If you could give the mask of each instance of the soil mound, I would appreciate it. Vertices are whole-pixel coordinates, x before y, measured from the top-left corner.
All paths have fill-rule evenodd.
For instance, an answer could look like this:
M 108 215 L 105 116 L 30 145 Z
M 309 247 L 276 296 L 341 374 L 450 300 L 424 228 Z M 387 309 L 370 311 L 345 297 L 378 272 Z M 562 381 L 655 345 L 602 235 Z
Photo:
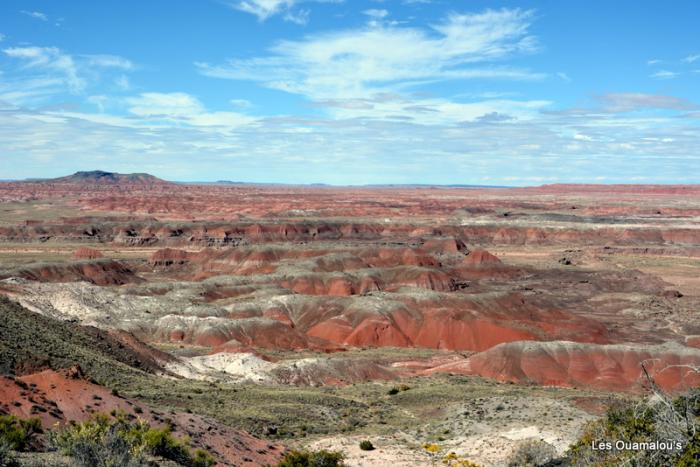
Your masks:
M 464 264 L 471 266 L 481 267 L 484 266 L 498 266 L 503 264 L 500 259 L 494 255 L 487 251 L 482 249 L 475 249 L 468 254 L 464 259 Z
M 658 346 L 620 345 L 599 345 L 557 341 L 553 342 L 517 342 L 501 344 L 460 362 L 447 364 L 428 371 L 473 374 L 503 381 L 565 387 L 582 387 L 618 391 L 639 391 L 648 383 L 643 374 L 642 363 L 646 368 L 649 374 L 659 386 L 669 391 L 683 391 L 700 385 L 700 373 L 696 370 L 700 365 L 700 350 L 670 344 Z
M 91 260 L 103 258 L 103 254 L 98 250 L 91 248 L 86 247 L 82 247 L 77 249 L 74 253 L 72 257 L 75 260 Z

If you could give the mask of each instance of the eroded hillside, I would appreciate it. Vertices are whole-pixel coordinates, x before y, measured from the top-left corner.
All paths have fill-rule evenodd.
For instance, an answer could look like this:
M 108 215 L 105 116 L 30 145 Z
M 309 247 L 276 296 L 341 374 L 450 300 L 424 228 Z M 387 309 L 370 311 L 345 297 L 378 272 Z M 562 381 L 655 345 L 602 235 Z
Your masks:
M 0 184 L 0 292 L 38 315 L 85 329 L 107 346 L 114 342 L 136 352 L 141 368 L 125 355 L 119 363 L 152 375 L 149 383 L 125 383 L 122 377 L 114 384 L 153 404 L 187 409 L 274 439 L 304 436 L 304 444 L 331 446 L 367 433 L 386 437 L 390 426 L 404 434 L 380 442 L 389 457 L 412 445 L 415 456 L 406 463 L 427 461 L 419 446 L 442 429 L 444 443 L 482 463 L 498 465 L 499 449 L 487 450 L 485 440 L 495 432 L 511 450 L 520 440 L 547 432 L 561 452 L 579 427 L 611 397 L 643 392 L 642 362 L 660 386 L 675 392 L 697 385 L 700 360 L 700 280 L 700 189 L 682 186 L 550 186 L 526 189 L 486 189 L 391 187 L 352 189 L 348 188 L 170 184 L 141 175 L 133 179 L 73 178 L 42 182 Z M 515 403 L 530 395 L 545 406 L 550 403 L 573 413 L 565 430 L 533 412 L 502 420 L 494 407 Z M 188 387 L 212 388 L 225 402 L 246 397 L 250 406 L 218 410 L 193 396 Z M 459 421 L 462 408 L 481 400 L 465 417 L 479 416 L 479 429 L 470 435 Z M 179 381 L 172 397 L 156 394 L 162 378 Z M 261 391 L 279 402 L 278 411 L 258 404 Z M 387 397 L 383 388 L 404 384 L 412 389 Z M 406 417 L 408 412 L 427 424 L 416 429 Z M 436 380 L 445 383 L 445 394 L 434 393 Z M 438 410 L 429 413 L 430 400 L 440 401 Z M 66 366 L 49 358 L 45 368 Z M 485 396 L 492 384 L 499 396 Z

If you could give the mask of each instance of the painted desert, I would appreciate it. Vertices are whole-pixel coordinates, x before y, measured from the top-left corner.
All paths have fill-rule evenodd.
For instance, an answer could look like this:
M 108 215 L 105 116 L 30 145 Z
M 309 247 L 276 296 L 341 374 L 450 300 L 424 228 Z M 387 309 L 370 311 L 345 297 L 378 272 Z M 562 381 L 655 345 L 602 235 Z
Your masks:
M 166 428 L 173 442 L 189 444 L 190 465 L 281 465 L 293 453 L 341 453 L 348 466 L 475 465 L 517 465 L 525 447 L 548 455 L 546 462 L 527 461 L 519 465 L 587 465 L 572 456 L 572 446 L 611 408 L 652 395 L 671 398 L 700 385 L 700 187 L 691 185 L 548 185 L 525 188 L 413 186 L 375 186 L 355 187 L 173 183 L 148 175 L 90 171 L 54 179 L 0 183 L 0 415 L 11 421 L 38 418 L 33 453 L 22 453 L 24 461 L 70 466 L 70 458 L 50 449 L 53 428 L 93 422 L 98 415 Z

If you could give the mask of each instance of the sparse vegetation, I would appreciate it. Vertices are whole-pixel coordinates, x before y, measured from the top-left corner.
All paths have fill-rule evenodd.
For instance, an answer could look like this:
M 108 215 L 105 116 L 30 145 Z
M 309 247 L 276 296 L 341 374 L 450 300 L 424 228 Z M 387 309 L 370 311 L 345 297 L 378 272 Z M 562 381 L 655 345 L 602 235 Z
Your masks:
M 40 420 L 35 418 L 27 419 L 22 419 L 12 415 L 2 415 L 0 418 L 0 444 L 5 445 L 7 449 L 17 451 L 23 451 L 28 449 L 33 437 L 38 433 L 42 432 Z
M 371 441 L 367 440 L 362 440 L 359 444 L 360 449 L 364 451 L 370 451 L 375 449 L 375 448 Z
M 657 387 L 649 377 L 653 392 L 652 396 L 636 403 L 621 404 L 610 408 L 604 418 L 589 423 L 578 441 L 572 445 L 568 453 L 568 461 L 573 465 L 632 465 L 640 467 L 648 467 L 661 465 L 685 467 L 700 465 L 700 390 L 694 390 L 673 399 Z M 600 448 L 600 442 L 610 442 L 610 447 Z
M 556 449 L 550 444 L 542 440 L 529 440 L 522 443 L 509 458 L 508 463 L 508 467 L 540 467 L 548 465 L 557 455 Z
M 278 467 L 344 467 L 344 456 L 341 452 L 324 450 L 314 451 L 307 451 L 293 450 L 285 455 L 283 459 L 278 465 Z
M 450 467 L 479 467 L 479 465 L 463 457 L 462 457 L 451 451 L 443 455 L 444 448 L 438 444 L 434 443 L 427 443 L 423 445 L 423 449 L 429 454 L 433 465 L 436 465 L 438 462 L 443 465 Z
M 129 422 L 126 417 L 121 414 L 111 417 L 100 414 L 84 422 L 74 424 L 64 429 L 51 432 L 49 438 L 52 446 L 75 460 L 81 466 L 111 466 L 128 467 L 144 465 L 148 456 L 160 457 L 188 467 L 208 467 L 214 464 L 214 458 L 204 451 L 198 450 L 193 454 L 188 446 L 188 441 L 175 438 L 169 427 L 154 428 L 144 421 Z
M 11 447 L 9 443 L 3 439 L 0 439 L 0 467 L 19 467 L 19 463 L 13 453 Z

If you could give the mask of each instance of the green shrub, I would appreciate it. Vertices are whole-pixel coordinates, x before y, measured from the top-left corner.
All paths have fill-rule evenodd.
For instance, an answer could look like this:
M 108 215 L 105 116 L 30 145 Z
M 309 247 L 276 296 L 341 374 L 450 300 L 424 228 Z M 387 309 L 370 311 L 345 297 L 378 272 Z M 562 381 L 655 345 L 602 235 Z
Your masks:
M 286 454 L 277 467 L 344 467 L 344 456 L 341 452 L 323 450 L 317 451 L 304 451 L 292 450 Z
M 556 450 L 553 446 L 546 442 L 541 440 L 530 440 L 522 443 L 513 453 L 508 460 L 508 467 L 538 467 L 548 465 L 557 455 Z
M 189 450 L 184 441 L 179 440 L 174 437 L 169 427 L 159 429 L 148 427 L 143 434 L 142 442 L 145 450 L 153 455 L 174 461 L 182 465 L 191 465 L 191 455 Z
M 216 462 L 214 458 L 211 454 L 206 451 L 201 449 L 197 449 L 194 454 L 194 457 L 192 461 L 192 467 L 209 467 L 213 466 Z
M 0 467 L 18 467 L 21 466 L 13 454 L 12 450 L 8 442 L 0 438 Z
M 364 440 L 360 442 L 359 446 L 361 450 L 368 451 L 374 450 L 375 448 L 372 443 L 368 440 Z
M 2 415 L 0 418 L 0 442 L 4 442 L 10 450 L 23 451 L 29 447 L 31 441 L 35 434 L 42 432 L 41 424 L 40 420 L 35 418 L 27 419 L 21 419 L 12 415 Z
M 570 448 L 567 454 L 567 462 L 573 465 L 627 465 L 641 467 L 665 465 L 670 466 L 687 467 L 700 465 L 700 391 L 694 390 L 673 399 L 654 386 L 654 395 L 646 400 L 610 408 L 603 419 L 587 423 L 581 437 Z M 638 449 L 616 449 L 614 445 L 612 449 L 603 450 L 591 448 L 593 444 L 601 441 L 612 442 L 619 441 L 626 443 L 645 443 L 649 445 L 656 443 L 664 443 L 669 449 L 642 448 Z
M 149 465 L 145 456 L 142 452 L 133 450 L 133 448 L 126 439 L 122 436 L 117 427 L 113 426 L 108 429 L 105 436 L 96 441 L 89 438 L 77 439 L 71 447 L 70 455 L 78 465 L 86 467 L 98 466 L 103 467 L 144 467 Z
M 131 423 L 124 414 L 114 414 L 111 418 L 105 415 L 99 414 L 88 420 L 51 433 L 49 438 L 51 445 L 66 455 L 73 457 L 79 465 L 90 466 L 94 465 L 105 466 L 122 466 L 127 467 L 143 465 L 147 455 L 160 457 L 188 467 L 209 467 L 215 462 L 212 456 L 203 450 L 197 450 L 193 456 L 188 445 L 190 441 L 178 439 L 173 435 L 171 427 L 154 428 L 142 419 Z

